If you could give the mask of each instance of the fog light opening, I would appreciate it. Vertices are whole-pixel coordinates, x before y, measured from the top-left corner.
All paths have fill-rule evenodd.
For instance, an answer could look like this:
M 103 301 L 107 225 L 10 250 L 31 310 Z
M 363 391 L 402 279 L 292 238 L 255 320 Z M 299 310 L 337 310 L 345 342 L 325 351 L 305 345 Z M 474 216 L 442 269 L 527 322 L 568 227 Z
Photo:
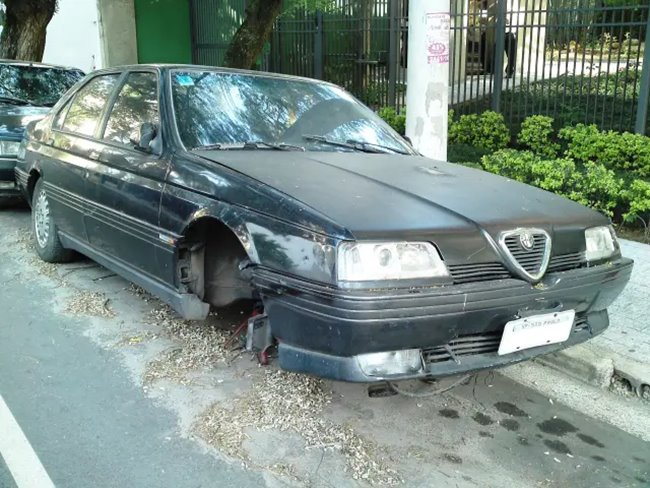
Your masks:
M 423 371 L 423 363 L 420 349 L 408 349 L 410 350 L 391 351 L 358 355 L 357 358 L 360 368 L 366 375 L 376 377 L 395 376 L 413 374 Z

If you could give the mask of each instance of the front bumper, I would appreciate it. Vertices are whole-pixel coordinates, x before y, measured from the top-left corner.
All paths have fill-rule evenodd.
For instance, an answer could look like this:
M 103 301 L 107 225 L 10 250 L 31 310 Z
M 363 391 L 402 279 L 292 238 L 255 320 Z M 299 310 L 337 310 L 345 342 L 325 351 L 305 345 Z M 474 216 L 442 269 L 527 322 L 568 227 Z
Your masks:
M 602 265 L 547 275 L 542 282 L 534 286 L 520 280 L 512 279 L 412 290 L 351 291 L 321 285 L 259 269 L 254 272 L 254 281 L 262 296 L 273 334 L 279 341 L 279 361 L 282 368 L 337 380 L 363 382 L 445 376 L 507 365 L 583 342 L 605 330 L 609 323 L 606 309 L 621 292 L 629 280 L 633 264 L 632 260 L 622 259 Z M 476 347 L 477 354 L 451 356 L 446 361 L 431 352 L 454 343 L 460 338 L 485 344 L 486 338 L 500 337 L 506 322 L 527 315 L 570 309 L 576 310 L 577 321 L 569 340 L 563 343 L 540 347 L 502 356 L 484 347 Z M 419 373 L 388 378 L 370 377 L 363 373 L 355 356 L 361 354 L 414 348 L 423 349 L 425 369 Z M 428 362 L 426 357 L 436 357 Z
M 17 160 L 16 158 L 0 157 L 0 198 L 6 198 L 21 197 L 21 192 L 16 184 L 15 173 L 14 173 Z

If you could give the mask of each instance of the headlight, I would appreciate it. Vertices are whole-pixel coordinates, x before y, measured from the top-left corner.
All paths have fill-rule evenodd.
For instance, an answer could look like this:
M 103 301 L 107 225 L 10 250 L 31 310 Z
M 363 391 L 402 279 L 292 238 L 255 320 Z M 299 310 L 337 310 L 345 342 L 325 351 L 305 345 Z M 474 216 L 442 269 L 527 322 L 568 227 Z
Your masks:
M 20 142 L 12 141 L 0 140 L 0 156 L 14 156 L 18 155 L 19 150 L 20 146 Z
M 437 250 L 432 244 L 424 242 L 378 242 L 368 243 L 344 242 L 338 245 L 337 260 L 338 277 L 339 281 L 376 281 L 414 279 L 449 276 L 449 273 Z
M 393 351 L 358 355 L 357 358 L 360 367 L 365 374 L 369 376 L 385 376 L 400 375 L 416 373 L 422 370 L 422 361 L 421 352 L 418 348 L 409 350 Z
M 585 231 L 586 249 L 586 260 L 590 262 L 609 258 L 617 252 L 618 248 L 614 231 L 610 226 L 602 226 L 588 229 Z

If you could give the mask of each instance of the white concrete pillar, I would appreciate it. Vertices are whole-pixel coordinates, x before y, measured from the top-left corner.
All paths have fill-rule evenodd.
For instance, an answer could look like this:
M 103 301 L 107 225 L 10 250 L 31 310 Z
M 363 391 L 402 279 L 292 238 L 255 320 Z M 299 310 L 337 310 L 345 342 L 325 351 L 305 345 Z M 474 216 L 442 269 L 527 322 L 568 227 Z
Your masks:
M 412 140 L 414 147 L 424 155 L 437 160 L 447 160 L 448 99 L 450 44 L 449 40 L 450 26 L 449 0 L 411 0 L 409 8 L 409 43 L 407 83 L 407 112 L 406 135 Z
M 99 29 L 101 41 L 104 66 L 115 66 L 133 64 L 138 63 L 134 0 L 97 0 L 97 5 L 99 17 Z

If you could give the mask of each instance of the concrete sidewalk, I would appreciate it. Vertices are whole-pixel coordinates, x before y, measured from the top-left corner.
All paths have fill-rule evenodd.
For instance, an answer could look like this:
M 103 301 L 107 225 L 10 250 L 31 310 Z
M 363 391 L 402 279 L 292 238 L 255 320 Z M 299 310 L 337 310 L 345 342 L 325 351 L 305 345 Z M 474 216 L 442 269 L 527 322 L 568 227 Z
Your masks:
M 625 240 L 621 240 L 623 256 L 634 259 L 635 265 L 630 282 L 624 291 L 610 309 L 610 327 L 601 335 L 589 342 L 540 359 L 541 362 L 587 382 L 603 387 L 610 387 L 613 378 L 625 380 L 641 396 L 650 401 L 650 245 Z

